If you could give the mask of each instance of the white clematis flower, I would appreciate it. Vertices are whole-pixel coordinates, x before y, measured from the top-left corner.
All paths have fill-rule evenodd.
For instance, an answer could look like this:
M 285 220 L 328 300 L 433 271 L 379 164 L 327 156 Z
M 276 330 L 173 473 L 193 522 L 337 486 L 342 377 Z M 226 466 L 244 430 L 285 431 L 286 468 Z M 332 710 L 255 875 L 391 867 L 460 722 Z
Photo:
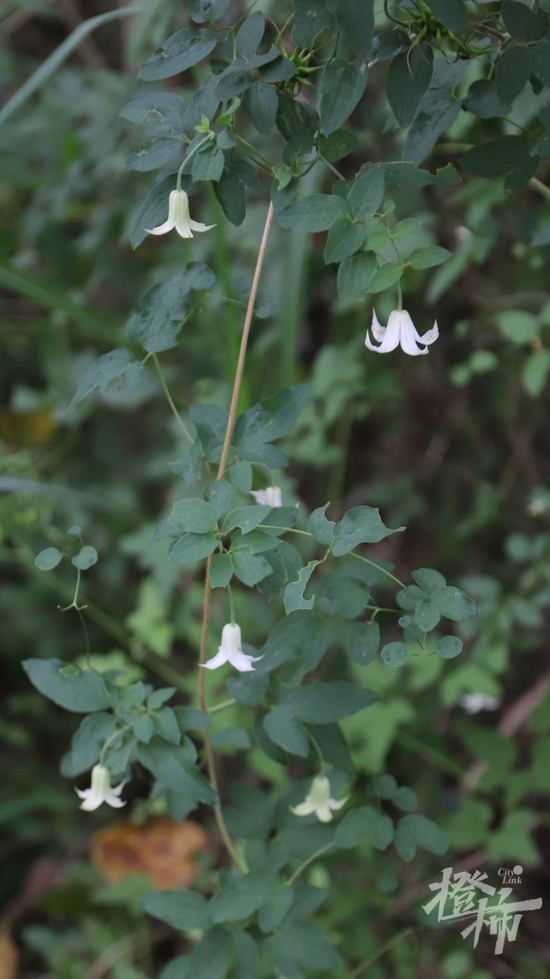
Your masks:
M 253 663 L 262 658 L 260 657 L 255 658 L 242 652 L 241 637 L 241 630 L 238 624 L 230 624 L 223 626 L 221 644 L 216 655 L 211 659 L 202 665 L 206 668 L 212 670 L 216 669 L 228 662 L 236 669 L 240 672 L 254 671 Z
M 282 507 L 282 492 L 279 486 L 270 486 L 263 490 L 251 491 L 251 494 L 258 504 L 264 504 L 274 508 Z
M 331 821 L 333 817 L 331 812 L 339 810 L 345 805 L 350 796 L 338 801 L 330 797 L 330 784 L 329 779 L 325 776 L 317 776 L 312 783 L 310 791 L 303 802 L 295 807 L 290 807 L 291 811 L 296 815 L 302 817 L 315 813 L 318 819 L 322 822 L 327 823 Z
M 125 783 L 121 783 L 115 787 L 111 787 L 109 769 L 100 764 L 96 764 L 92 770 L 91 779 L 91 788 L 84 790 L 75 790 L 77 794 L 83 801 L 80 808 L 86 811 L 92 811 L 98 808 L 105 802 L 112 807 L 117 808 L 123 807 L 126 803 L 119 798 Z
M 483 710 L 496 710 L 499 706 L 500 702 L 497 698 L 478 692 L 471 692 L 463 695 L 460 699 L 460 703 L 469 714 L 476 714 Z
M 407 310 L 394 310 L 390 315 L 387 326 L 383 327 L 378 320 L 374 309 L 371 331 L 378 344 L 374 344 L 370 338 L 368 329 L 365 340 L 365 344 L 369 349 L 382 354 L 392 352 L 399 344 L 403 351 L 413 356 L 428 354 L 428 346 L 438 339 L 439 333 L 437 322 L 435 322 L 433 328 L 420 337 Z M 423 349 L 419 344 L 426 344 Z
M 176 189 L 169 194 L 169 201 L 168 218 L 164 223 L 153 229 L 145 229 L 149 234 L 156 235 L 164 234 L 175 228 L 178 234 L 183 238 L 193 238 L 193 232 L 205 232 L 216 226 L 215 225 L 207 226 L 199 222 L 192 220 L 190 216 L 189 202 L 187 193 L 181 189 Z

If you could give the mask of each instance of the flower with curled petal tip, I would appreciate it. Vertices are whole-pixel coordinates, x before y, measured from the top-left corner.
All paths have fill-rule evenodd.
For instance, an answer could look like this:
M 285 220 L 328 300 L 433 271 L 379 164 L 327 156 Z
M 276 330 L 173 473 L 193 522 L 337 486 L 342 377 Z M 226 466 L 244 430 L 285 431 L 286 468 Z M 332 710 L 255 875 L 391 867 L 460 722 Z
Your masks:
M 206 668 L 212 670 L 216 669 L 228 662 L 236 669 L 240 672 L 254 671 L 253 663 L 262 658 L 260 657 L 255 658 L 242 652 L 241 637 L 241 630 L 238 624 L 230 623 L 224 626 L 222 632 L 222 640 L 217 653 L 214 657 L 202 665 Z
M 98 808 L 105 802 L 110 806 L 116 808 L 122 808 L 126 803 L 119 798 L 125 783 L 121 783 L 115 787 L 111 787 L 109 769 L 101 764 L 96 764 L 92 770 L 91 779 L 91 788 L 83 790 L 75 790 L 78 796 L 84 800 L 79 808 L 89 812 Z
M 175 228 L 178 234 L 183 238 L 193 238 L 193 232 L 205 232 L 216 226 L 215 225 L 207 226 L 191 219 L 189 207 L 189 202 L 187 193 L 181 189 L 176 189 L 171 192 L 169 196 L 169 204 L 167 221 L 153 229 L 145 229 L 148 234 L 157 235 L 165 234 Z
M 369 349 L 382 354 L 391 352 L 400 345 L 403 351 L 411 356 L 424 355 L 429 352 L 428 346 L 438 339 L 439 333 L 437 322 L 435 322 L 433 328 L 420 337 L 407 310 L 395 310 L 391 313 L 386 327 L 382 326 L 378 320 L 374 309 L 371 331 L 377 344 L 373 343 L 367 330 L 365 344 Z M 427 345 L 422 348 L 419 344 Z
M 262 490 L 251 491 L 251 494 L 258 504 L 262 504 L 267 505 L 273 508 L 278 508 L 282 506 L 282 493 L 280 487 L 276 486 L 269 486 Z
M 338 801 L 330 797 L 330 784 L 329 779 L 325 776 L 317 776 L 312 783 L 310 791 L 303 802 L 295 807 L 290 807 L 292 813 L 298 816 L 303 817 L 315 813 L 318 819 L 322 822 L 327 823 L 333 820 L 332 812 L 339 810 L 345 805 L 350 796 Z

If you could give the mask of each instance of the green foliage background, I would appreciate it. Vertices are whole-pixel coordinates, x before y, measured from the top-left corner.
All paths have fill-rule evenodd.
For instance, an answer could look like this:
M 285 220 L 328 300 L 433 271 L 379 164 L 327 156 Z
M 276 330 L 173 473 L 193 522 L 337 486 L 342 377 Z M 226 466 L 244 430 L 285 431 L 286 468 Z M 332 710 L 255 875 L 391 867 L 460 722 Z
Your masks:
M 300 503 L 299 526 L 329 499 L 331 520 L 362 504 L 380 508 L 387 526 L 408 528 L 370 547 L 368 553 L 407 582 L 417 567 L 436 568 L 476 600 L 477 616 L 456 626 L 466 651 L 456 659 L 411 654 L 403 669 L 346 658 L 347 676 L 379 694 L 380 702 L 343 722 L 355 764 L 354 803 L 373 805 L 396 820 L 408 807 L 396 805 L 389 775 L 416 793 L 420 812 L 443 828 L 451 849 L 432 841 L 408 864 L 371 837 L 311 866 L 303 882 L 332 892 L 314 918 L 349 966 L 329 965 L 337 977 L 372 959 L 368 976 L 488 977 L 494 974 L 543 977 L 549 952 L 543 912 L 527 914 L 503 958 L 508 972 L 495 972 L 494 941 L 486 934 L 474 952 L 453 927 L 431 928 L 421 908 L 427 886 L 447 865 L 483 869 L 496 884 L 498 868 L 523 865 L 522 898 L 546 897 L 550 727 L 546 654 L 550 597 L 550 557 L 546 378 L 550 362 L 548 106 L 547 36 L 525 15 L 519 26 L 511 19 L 525 5 L 503 0 L 502 18 L 512 40 L 488 75 L 479 58 L 437 59 L 431 86 L 416 98 L 399 36 L 390 42 L 391 68 L 376 49 L 343 51 L 357 71 L 346 83 L 347 110 L 340 121 L 337 100 L 343 66 L 324 84 L 326 130 L 339 131 L 357 97 L 341 161 L 332 143 L 332 163 L 350 180 L 365 165 L 407 160 L 433 175 L 385 169 L 389 222 L 416 220 L 406 250 L 445 248 L 452 257 L 439 267 L 407 267 L 401 280 L 406 306 L 422 334 L 437 317 L 441 336 L 426 358 L 379 357 L 363 348 L 373 304 L 382 323 L 396 304 L 394 285 L 371 288 L 376 266 L 341 251 L 343 237 L 323 215 L 306 226 L 291 192 L 311 146 L 290 132 L 278 178 L 284 212 L 272 229 L 239 407 L 242 413 L 281 389 L 308 381 L 310 397 L 283 447 L 291 465 L 277 474 L 287 505 Z M 100 558 L 82 574 L 93 668 L 125 670 L 130 680 L 178 687 L 177 705 L 194 703 L 202 602 L 201 570 L 166 561 L 166 541 L 148 545 L 160 521 L 187 492 L 176 465 L 186 448 L 150 361 L 138 384 L 113 385 L 68 409 L 90 364 L 113 348 L 136 354 L 146 291 L 175 277 L 188 262 L 206 263 L 213 272 L 199 305 L 172 343 L 155 347 L 178 411 L 187 419 L 188 405 L 228 404 L 251 275 L 270 191 L 265 170 L 231 169 L 226 196 L 215 178 L 217 162 L 197 152 L 192 214 L 217 228 L 190 241 L 148 238 L 134 251 L 141 204 L 153 185 L 167 193 L 176 179 L 171 146 L 155 185 L 127 105 L 151 93 L 151 82 L 135 81 L 140 64 L 188 21 L 187 6 L 164 1 L 92 32 L 4 124 L 0 169 L 2 349 L 0 368 L 0 532 L 3 680 L 1 805 L 4 919 L 19 943 L 21 976 L 81 979 L 123 935 L 132 938 L 106 974 L 116 979 L 184 976 L 166 965 L 189 950 L 200 923 L 175 934 L 156 926 L 138 901 L 148 881 L 108 887 L 100 881 L 86 854 L 91 833 L 114 814 L 82 815 L 58 766 L 76 728 L 75 719 L 31 688 L 20 661 L 53 658 L 85 665 L 80 618 L 57 608 L 71 603 L 75 579 L 67 561 L 45 574 L 33 562 L 47 546 L 76 554 L 82 545 L 67 529 L 75 525 Z M 271 818 L 264 802 L 288 790 L 287 770 L 258 746 L 250 707 L 236 704 L 213 718 L 214 736 L 222 747 L 221 788 L 232 832 L 248 836 L 250 853 Z M 0 28 L 7 42 L 0 57 L 0 79 L 8 98 L 83 19 L 106 11 L 101 3 L 51 5 L 7 3 Z M 279 603 L 249 589 L 236 588 L 236 610 L 246 641 L 260 648 L 280 615 Z M 269 159 L 281 151 L 281 134 L 261 120 L 249 94 L 242 134 Z M 175 88 L 187 102 L 209 76 L 208 60 L 172 80 L 152 71 L 154 92 Z M 143 776 L 130 787 L 135 818 L 164 810 Z M 465 29 L 446 22 L 452 3 L 428 4 L 439 25 L 418 5 L 432 39 Z M 301 182 L 306 195 L 332 195 L 335 174 L 320 163 Z M 296 976 L 322 973 L 325 950 L 311 933 Z M 196 888 L 211 894 L 223 856 L 216 851 L 203 859 Z M 471 716 L 459 702 L 470 691 L 498 698 L 499 710 Z M 213 590 L 212 648 L 228 615 L 222 588 Z M 289 764 L 297 801 L 312 771 L 297 753 Z M 323 680 L 340 681 L 343 652 L 336 639 Z M 256 5 L 282 27 L 293 5 L 266 2 Z M 314 851 L 320 838 L 312 831 L 293 840 L 296 859 Z M 467 5 L 469 17 L 499 18 L 499 4 Z M 372 65 L 365 94 L 352 91 L 365 58 Z M 227 699 L 225 684 L 209 677 L 213 700 Z M 320 16 L 334 15 L 339 3 L 311 3 Z M 395 258 L 383 237 L 375 246 L 394 268 Z M 384 642 L 403 639 L 398 629 L 384 622 Z M 366 582 L 394 604 L 379 575 Z M 376 34 L 394 27 L 377 11 Z M 214 830 L 205 805 L 193 816 Z M 306 542 L 303 564 L 317 556 Z

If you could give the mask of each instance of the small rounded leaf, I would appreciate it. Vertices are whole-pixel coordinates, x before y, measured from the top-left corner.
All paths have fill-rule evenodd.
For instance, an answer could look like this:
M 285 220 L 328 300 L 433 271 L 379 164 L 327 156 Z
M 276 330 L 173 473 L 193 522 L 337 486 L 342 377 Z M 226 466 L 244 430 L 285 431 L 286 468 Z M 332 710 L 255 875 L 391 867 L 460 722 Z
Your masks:
M 408 658 L 408 654 L 405 644 L 398 642 L 393 642 L 384 646 L 381 651 L 381 655 L 384 662 L 388 667 L 398 668 L 406 664 Z
M 72 558 L 72 564 L 78 569 L 82 571 L 87 570 L 97 562 L 98 558 L 98 554 L 95 548 L 89 545 L 86 545 L 81 548 L 80 552 Z
M 437 649 L 439 656 L 445 659 L 452 659 L 459 655 L 463 649 L 463 643 L 461 639 L 455 636 L 445 636 L 437 643 Z
M 49 571 L 54 569 L 59 564 L 63 557 L 62 551 L 55 547 L 49 547 L 40 552 L 35 559 L 35 566 L 44 571 Z

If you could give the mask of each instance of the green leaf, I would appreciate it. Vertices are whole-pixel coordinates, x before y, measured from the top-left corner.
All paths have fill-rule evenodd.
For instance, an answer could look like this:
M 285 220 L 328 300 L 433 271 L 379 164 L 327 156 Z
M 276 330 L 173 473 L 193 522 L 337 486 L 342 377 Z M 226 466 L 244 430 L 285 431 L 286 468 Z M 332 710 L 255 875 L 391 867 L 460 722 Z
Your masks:
M 143 81 L 153 81 L 171 77 L 185 71 L 196 64 L 211 53 L 216 46 L 217 38 L 208 30 L 196 28 L 185 28 L 172 35 L 167 41 L 142 67 L 138 76 Z
M 243 536 L 254 530 L 260 524 L 264 521 L 271 512 L 272 508 L 264 504 L 252 504 L 247 506 L 236 508 L 228 512 L 225 517 L 223 523 L 223 532 L 226 533 L 237 527 L 241 528 Z
M 117 382 L 121 384 L 129 368 L 133 366 L 131 354 L 126 350 L 114 350 L 99 357 L 85 372 L 79 379 L 76 392 L 69 406 L 69 412 L 81 401 L 96 389 L 103 395 Z
M 441 264 L 451 257 L 451 252 L 444 248 L 437 246 L 430 246 L 418 249 L 413 252 L 410 258 L 410 264 L 413 268 L 418 270 L 432 267 Z
M 237 33 L 236 38 L 236 47 L 237 51 L 245 60 L 249 60 L 256 52 L 260 44 L 264 34 L 265 28 L 265 18 L 263 13 L 256 11 L 249 15 L 244 21 Z
M 445 853 L 448 848 L 448 840 L 446 835 L 435 822 L 419 814 L 411 814 L 403 817 L 396 826 L 394 843 L 402 859 L 409 861 L 414 858 L 418 847 L 439 856 Z
M 81 571 L 87 570 L 95 564 L 98 560 L 98 554 L 96 549 L 90 545 L 86 545 L 81 548 L 78 554 L 71 558 L 71 562 L 75 567 Z
M 179 747 L 166 743 L 155 736 L 149 744 L 138 744 L 137 755 L 139 762 L 149 769 L 165 790 L 173 790 L 186 796 L 186 802 L 189 806 L 188 812 L 200 802 L 213 805 L 217 802 L 218 797 L 206 779 L 189 760 L 186 747 Z
M 232 938 L 235 974 L 244 979 L 256 979 L 258 972 L 260 961 L 260 953 L 258 945 L 254 938 L 248 932 L 240 930 L 232 933 Z M 280 884 L 285 890 L 290 890 L 284 884 Z
M 450 619 L 457 622 L 465 621 L 473 616 L 476 610 L 474 602 L 461 590 L 453 586 L 448 586 L 435 591 L 432 595 L 432 600 L 439 610 L 441 614 Z
M 515 46 L 504 50 L 497 60 L 495 74 L 496 88 L 498 97 L 503 106 L 509 106 L 524 89 L 529 79 L 531 72 L 531 64 L 528 51 L 525 47 Z
M 430 594 L 437 590 L 445 587 L 447 583 L 443 575 L 434 569 L 426 568 L 420 568 L 412 572 L 412 576 L 416 583 L 423 589 Z
M 217 83 L 215 89 L 215 94 L 218 99 L 226 101 L 239 97 L 250 88 L 254 81 L 254 77 L 248 68 L 243 65 L 241 61 L 232 62 L 232 63 L 217 76 Z
M 366 236 L 366 229 L 364 225 L 354 223 L 348 215 L 342 215 L 331 225 L 327 239 L 324 256 L 325 263 L 328 264 L 341 261 L 357 252 L 363 244 Z
M 378 509 L 366 506 L 360 506 L 348 511 L 337 525 L 332 550 L 334 557 L 341 556 L 350 552 L 360 543 L 371 543 L 380 541 L 391 534 L 404 529 L 400 528 L 393 530 L 386 527 L 382 521 Z
M 415 610 L 415 620 L 420 629 L 424 632 L 432 631 L 439 623 L 441 615 L 438 609 L 430 601 L 421 601 L 417 606 Z
M 346 213 L 346 205 L 340 197 L 334 195 L 320 194 L 313 194 L 307 197 L 298 199 L 275 211 L 275 219 L 282 228 L 295 229 L 305 232 L 315 232 L 328 230 L 337 218 Z
M 191 15 L 194 21 L 198 23 L 204 23 L 207 21 L 214 21 L 218 19 L 223 15 L 229 4 L 230 0 L 189 0 L 189 6 Z
M 200 499 L 183 499 L 177 501 L 173 506 L 169 519 L 170 523 L 175 525 L 180 531 L 189 531 L 199 535 L 208 533 L 216 528 L 218 516 L 214 506 Z
M 407 135 L 404 153 L 404 158 L 413 162 L 419 164 L 427 157 L 436 143 L 440 135 L 452 125 L 460 112 L 461 104 L 446 88 L 434 88 L 430 87 L 422 99 Z
M 533 70 L 545 87 L 550 87 L 550 40 L 545 39 L 529 47 L 529 51 Z M 521 3 L 516 6 L 523 6 Z
M 386 81 L 386 94 L 392 110 L 400 126 L 405 128 L 412 122 L 421 100 L 430 83 L 433 69 L 433 51 L 428 45 L 423 45 L 397 55 L 392 61 L 388 70 Z
M 522 369 L 522 382 L 525 389 L 532 397 L 538 397 L 544 389 L 550 368 L 550 350 L 536 350 L 524 361 Z
M 278 107 L 278 95 L 276 89 L 258 80 L 244 95 L 242 104 L 245 112 L 259 133 L 264 136 L 268 136 L 273 128 L 276 119 Z
M 134 734 L 138 741 L 146 744 L 149 743 L 154 734 L 155 730 L 151 717 L 147 714 L 141 714 L 132 723 L 132 729 Z
M 298 579 L 289 583 L 285 588 L 283 599 L 286 615 L 299 609 L 312 609 L 316 598 L 304 599 L 304 592 L 307 585 L 315 568 L 319 562 L 317 561 L 312 561 L 298 571 Z
M 384 646 L 381 651 L 381 656 L 386 666 L 394 668 L 399 668 L 407 663 L 408 659 L 408 652 L 406 646 L 400 642 L 392 642 Z
M 152 713 L 151 718 L 154 729 L 158 736 L 170 744 L 177 745 L 181 744 L 181 731 L 175 715 L 172 709 L 168 707 L 164 707 Z
M 480 118 L 485 119 L 497 117 L 506 115 L 507 107 L 503 106 L 498 96 L 495 82 L 488 80 L 478 80 L 471 85 L 467 95 L 463 102 L 463 108 L 467 111 L 474 114 Z
M 192 290 L 199 292 L 210 290 L 215 282 L 215 276 L 211 269 L 203 263 L 191 263 L 186 269 L 164 283 L 152 286 L 138 302 L 126 327 L 127 336 L 133 341 L 142 345 L 146 351 L 157 353 L 177 346 L 177 337 L 188 310 L 186 299 Z M 194 296 L 193 303 L 197 302 Z
M 368 252 L 361 252 L 344 260 L 339 266 L 337 280 L 338 295 L 343 299 L 356 299 L 365 300 L 369 293 L 371 282 L 377 270 L 377 262 L 375 256 Z
M 192 166 L 192 177 L 194 181 L 219 181 L 223 173 L 225 161 L 224 155 L 218 146 L 213 143 L 208 143 L 199 151 L 194 155 Z
M 323 134 L 327 137 L 337 130 L 347 121 L 363 95 L 368 81 L 368 70 L 361 58 L 351 62 L 344 59 L 335 59 L 328 64 L 323 73 L 320 86 L 321 100 L 319 109 Z
M 292 710 L 294 717 L 306 723 L 319 724 L 328 724 L 342 719 L 370 706 L 378 699 L 378 695 L 366 689 L 362 689 L 351 683 L 343 681 L 326 682 L 315 682 L 290 691 L 284 698 L 283 704 Z
M 317 542 L 324 544 L 330 544 L 333 539 L 336 527 L 336 523 L 328 520 L 325 515 L 330 503 L 326 503 L 324 507 L 314 510 L 308 520 L 308 529 Z
M 384 197 L 384 172 L 379 168 L 372 167 L 364 171 L 353 181 L 347 197 L 347 205 L 353 217 L 359 220 L 364 220 L 372 216 L 378 211 Z
M 371 48 L 374 29 L 374 8 L 373 0 L 327 0 L 327 9 L 335 14 L 339 29 L 344 33 L 351 44 L 362 58 L 366 58 Z
M 22 665 L 32 684 L 46 697 L 67 710 L 78 713 L 85 713 L 103 710 L 112 706 L 103 677 L 98 673 L 91 669 L 82 670 L 75 666 L 56 659 L 45 660 L 35 658 L 23 661 Z
M 149 172 L 162 166 L 170 160 L 179 151 L 181 144 L 181 139 L 176 140 L 169 137 L 156 137 L 143 144 L 140 150 L 135 151 L 130 154 L 125 161 L 124 165 L 126 169 L 134 170 L 140 172 Z
M 468 151 L 460 158 L 459 163 L 469 172 L 477 176 L 486 177 L 503 175 L 520 166 L 528 156 L 529 142 L 524 136 L 505 136 L 488 143 L 484 143 L 474 147 Z
M 336 569 L 323 576 L 317 591 L 317 598 L 320 611 L 325 615 L 338 616 L 349 619 L 355 618 L 362 613 L 369 601 L 369 589 L 365 581 L 351 575 L 345 576 L 345 569 Z
M 311 746 L 307 731 L 301 723 L 295 718 L 293 709 L 287 705 L 281 704 L 270 711 L 264 716 L 263 725 L 266 733 L 273 742 L 288 752 L 305 758 L 310 754 Z
M 241 581 L 247 586 L 252 587 L 273 572 L 272 567 L 263 557 L 254 555 L 244 548 L 236 551 L 231 555 L 231 560 L 234 572 Z
M 63 554 L 57 547 L 48 547 L 40 552 L 36 557 L 34 563 L 36 567 L 43 571 L 49 571 L 57 567 L 63 558 Z
M 231 579 L 233 572 L 233 568 L 229 554 L 215 554 L 212 558 L 209 570 L 209 575 L 210 583 L 212 588 L 223 587 L 227 587 Z
M 61 764 L 61 774 L 67 778 L 74 778 L 88 771 L 99 759 L 101 749 L 106 740 L 114 733 L 116 724 L 115 719 L 111 713 L 103 712 L 95 712 L 86 716 L 73 736 L 70 750 L 63 758 Z
M 260 442 L 269 442 L 281 438 L 289 433 L 300 414 L 308 394 L 308 385 L 297 385 L 290 388 L 285 389 L 265 401 L 258 403 L 238 419 L 235 431 L 235 442 L 238 447 L 245 439 Z
M 366 666 L 374 660 L 378 651 L 380 640 L 380 625 L 376 622 L 369 623 L 358 623 L 352 626 L 348 635 L 347 645 L 349 654 L 352 660 L 360 666 Z
M 304 968 L 308 973 L 325 972 L 333 972 L 341 966 L 342 962 L 340 955 L 331 945 L 320 930 L 310 921 L 290 921 L 284 922 L 274 935 L 268 937 L 265 943 L 265 947 L 278 972 L 294 979 L 299 979 Z
M 372 807 L 367 806 L 356 809 L 348 813 L 336 828 L 334 841 L 337 846 L 345 849 L 355 847 L 368 835 L 374 847 L 380 850 L 386 850 L 393 840 L 394 830 L 392 820 L 387 816 L 378 812 Z
M 404 266 L 388 263 L 377 269 L 372 278 L 369 287 L 369 293 L 375 294 L 393 286 L 401 279 L 404 271 Z
M 535 13 L 527 4 L 513 0 L 502 0 L 500 11 L 502 19 L 506 28 L 512 36 L 522 41 L 529 42 L 537 40 L 540 36 L 540 32 L 539 21 Z
M 437 644 L 437 651 L 440 657 L 444 659 L 452 659 L 459 655 L 463 649 L 463 644 L 461 639 L 455 636 L 443 636 Z
M 217 538 L 212 534 L 202 534 L 186 533 L 173 544 L 170 550 L 169 557 L 170 561 L 180 564 L 186 564 L 195 562 L 208 557 L 217 547 Z
M 142 895 L 139 899 L 139 904 L 149 914 L 178 930 L 189 931 L 203 928 L 206 921 L 207 903 L 204 897 L 196 891 L 184 890 L 174 890 L 170 891 L 152 891 Z
M 324 159 L 334 163 L 343 157 L 347 156 L 357 149 L 358 142 L 356 136 L 351 132 L 343 128 L 339 128 L 334 132 L 329 135 L 321 135 L 319 141 L 319 150 Z
M 465 33 L 467 26 L 467 18 L 464 0 L 426 0 L 428 6 L 442 24 L 455 34 L 460 36 Z
M 292 31 L 292 36 L 298 48 L 311 48 L 317 36 L 325 29 L 333 26 L 333 19 L 326 7 L 326 0 L 294 0 L 294 21 Z
M 185 105 L 181 96 L 172 92 L 158 92 L 145 95 L 124 105 L 120 112 L 120 116 L 140 126 L 149 137 L 170 137 L 174 139 L 182 139 L 185 130 L 183 122 L 185 110 Z
M 195 946 L 189 957 L 187 975 L 193 979 L 225 979 L 233 960 L 233 944 L 231 934 L 222 928 L 216 927 L 204 933 Z

